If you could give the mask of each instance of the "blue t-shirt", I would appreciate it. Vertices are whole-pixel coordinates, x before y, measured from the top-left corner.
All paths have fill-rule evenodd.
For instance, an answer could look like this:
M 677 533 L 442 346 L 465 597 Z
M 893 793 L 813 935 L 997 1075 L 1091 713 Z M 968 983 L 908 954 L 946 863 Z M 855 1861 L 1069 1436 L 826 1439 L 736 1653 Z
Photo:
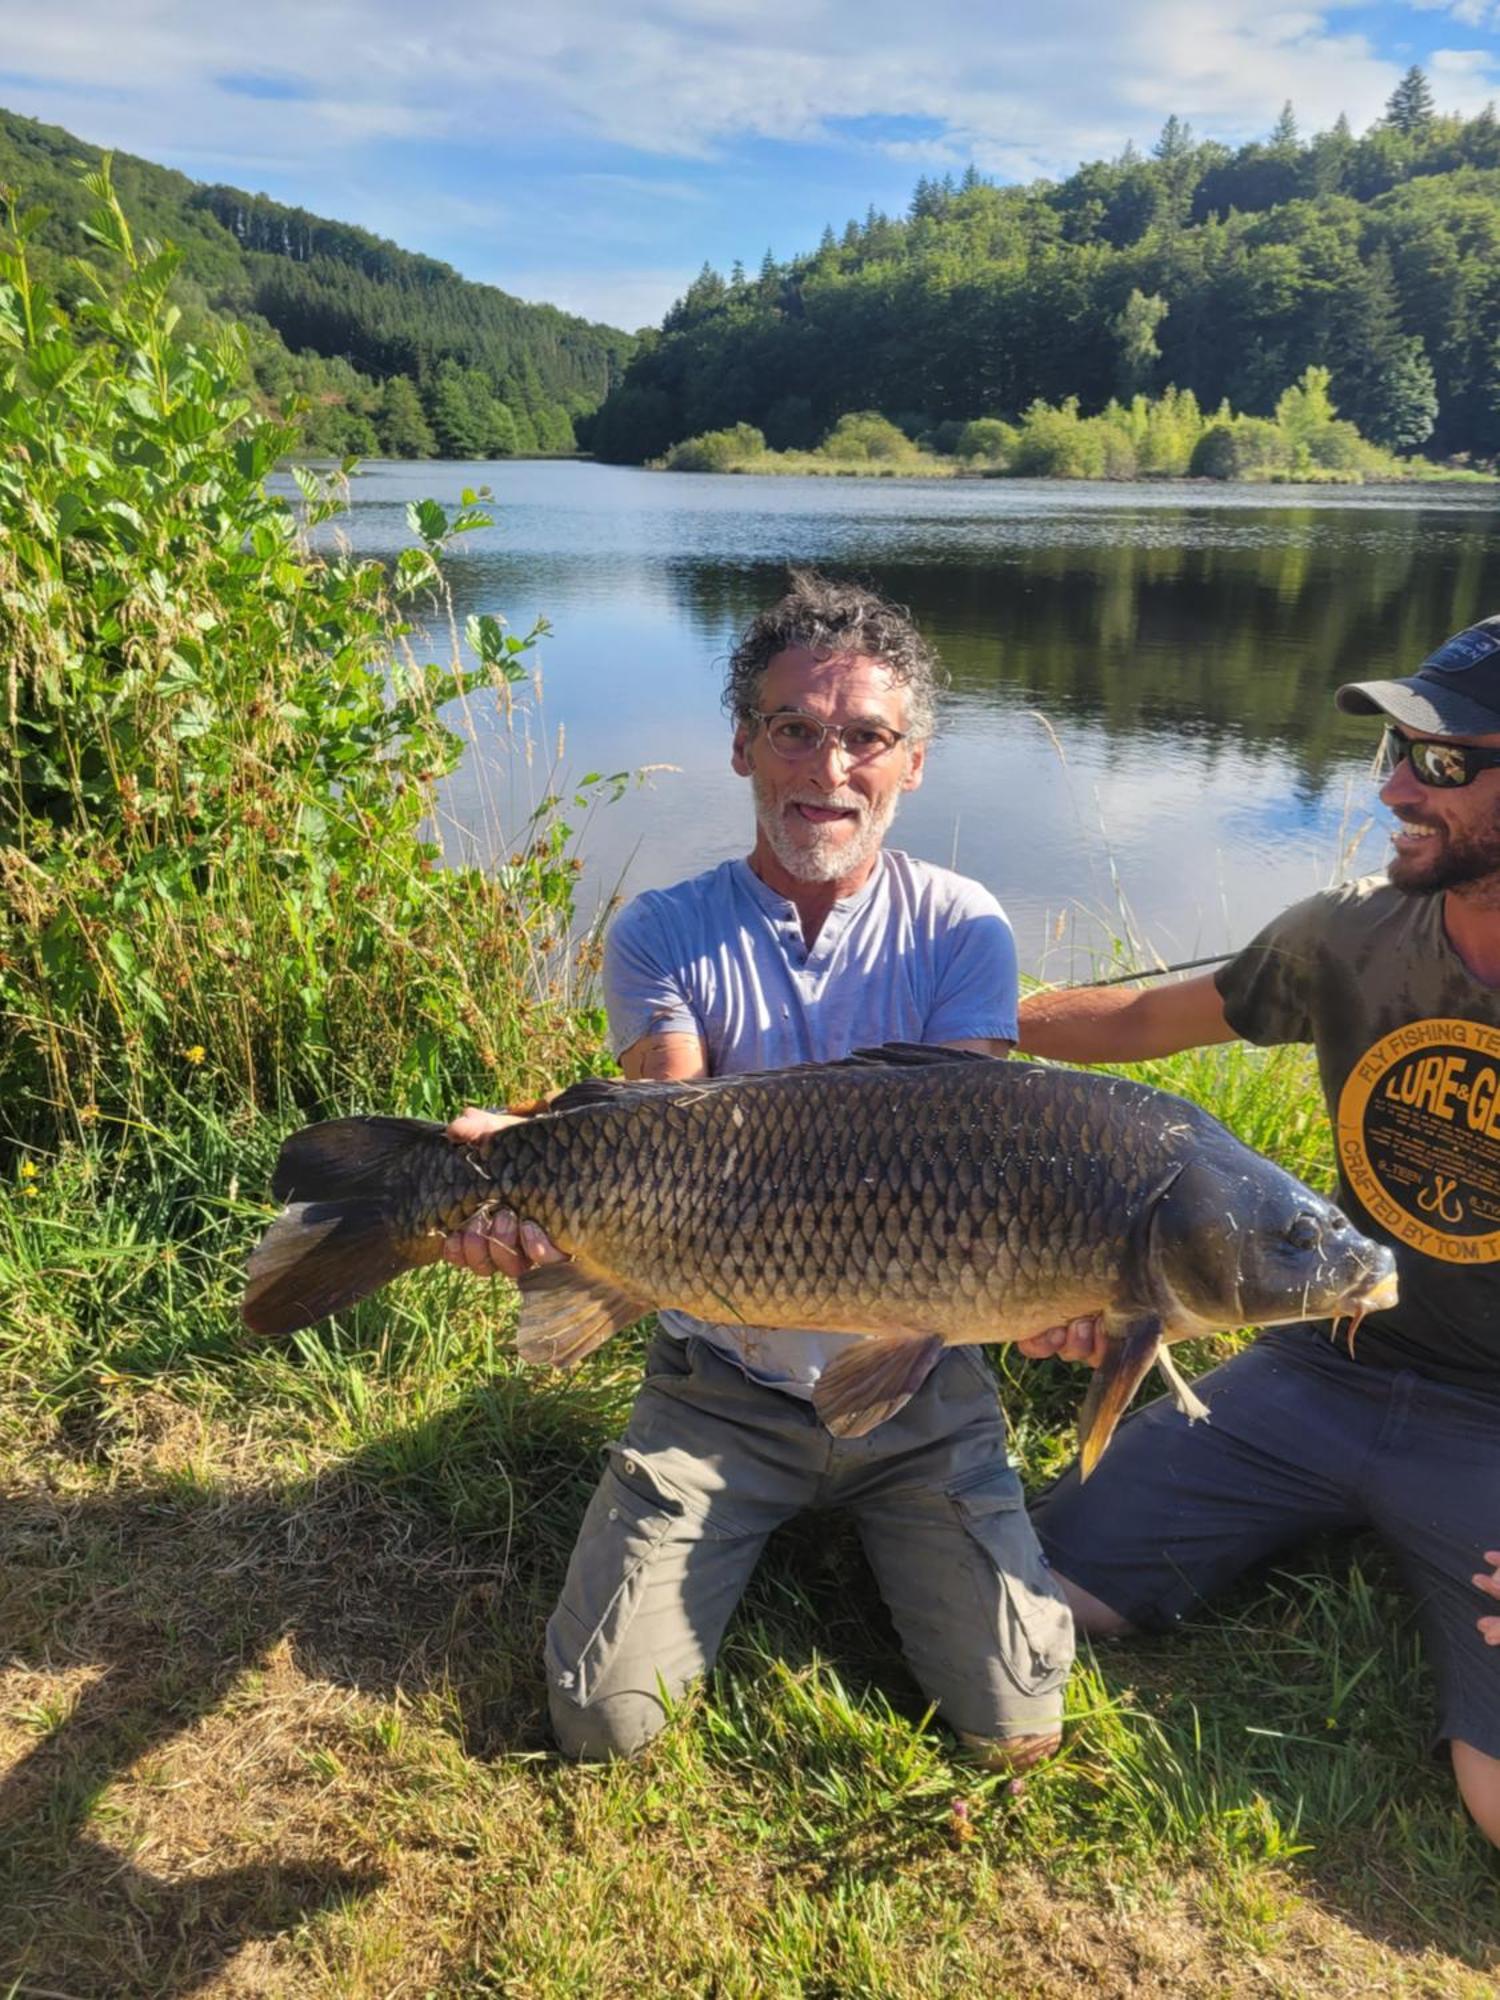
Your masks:
M 893 850 L 883 850 L 869 880 L 854 894 L 835 903 L 809 950 L 795 906 L 765 885 L 744 860 L 735 860 L 669 889 L 642 893 L 619 914 L 606 937 L 603 978 L 613 1043 L 619 1054 L 648 1034 L 687 1033 L 704 1041 L 710 1074 L 724 1075 L 839 1059 L 858 1048 L 899 1040 L 932 1044 L 972 1039 L 1017 1040 L 1017 960 L 1012 932 L 1001 907 L 981 884 Z M 704 1337 L 759 1380 L 805 1398 L 829 1360 L 853 1337 L 703 1323 L 685 1314 L 662 1312 L 661 1325 L 677 1337 Z

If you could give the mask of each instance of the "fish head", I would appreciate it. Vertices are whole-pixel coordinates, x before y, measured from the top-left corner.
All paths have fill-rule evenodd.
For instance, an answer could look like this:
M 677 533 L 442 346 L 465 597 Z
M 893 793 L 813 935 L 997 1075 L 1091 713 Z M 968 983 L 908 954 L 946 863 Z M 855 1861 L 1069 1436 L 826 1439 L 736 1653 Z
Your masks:
M 1231 1161 L 1202 1156 L 1186 1165 L 1158 1198 L 1149 1233 L 1150 1277 L 1156 1296 L 1169 1298 L 1171 1338 L 1197 1331 L 1364 1314 L 1396 1303 L 1396 1268 L 1392 1250 L 1362 1234 L 1336 1205 L 1257 1155 L 1242 1152 Z

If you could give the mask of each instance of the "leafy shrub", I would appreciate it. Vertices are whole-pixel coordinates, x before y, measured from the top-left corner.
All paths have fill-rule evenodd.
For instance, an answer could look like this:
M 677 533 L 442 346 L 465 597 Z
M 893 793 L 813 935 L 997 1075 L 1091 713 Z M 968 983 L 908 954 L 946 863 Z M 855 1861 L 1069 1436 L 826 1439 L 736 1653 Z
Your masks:
M 176 254 L 134 241 L 104 163 L 86 182 L 98 205 L 91 229 L 108 267 L 73 266 L 67 307 L 37 285 L 26 247 L 40 217 L 14 215 L 0 245 L 0 649 L 9 682 L 0 735 L 0 1130 L 41 1143 L 98 1118 L 150 1125 L 188 1088 L 234 1105 L 445 1104 L 480 1079 L 560 1066 L 547 982 L 561 978 L 571 876 L 556 826 L 547 826 L 499 879 L 445 868 L 430 832 L 433 784 L 454 767 L 462 746 L 439 713 L 454 696 L 521 677 L 527 645 L 490 616 L 469 621 L 478 669 L 417 663 L 397 600 L 437 589 L 446 537 L 487 521 L 473 494 L 454 520 L 430 500 L 409 511 L 418 542 L 393 567 L 313 554 L 302 533 L 339 511 L 331 491 L 301 470 L 302 520 L 263 483 L 296 434 L 252 408 L 243 340 L 227 332 L 201 348 L 183 340 L 167 294 Z
M 1262 479 L 1291 468 L 1295 447 L 1276 424 L 1267 419 L 1243 416 L 1216 419 L 1202 436 L 1192 454 L 1188 467 L 1191 476 L 1225 480 Z
M 1106 469 L 1106 448 L 1102 427 L 1080 420 L 1076 396 L 1055 407 L 1036 401 L 1024 412 L 1016 445 L 1010 457 L 1009 470 L 1019 476 L 1049 478 L 1102 478 Z
M 818 448 L 825 457 L 842 462 L 897 461 L 912 457 L 915 449 L 911 441 L 899 427 L 876 411 L 849 412 L 841 416 Z
M 703 433 L 674 445 L 661 462 L 664 470 L 724 472 L 734 469 L 741 462 L 763 456 L 767 449 L 765 436 L 758 428 L 745 423 L 738 423 L 732 427 Z
M 998 466 L 1007 464 L 1017 442 L 1017 429 L 997 418 L 979 418 L 961 426 L 951 448 L 958 457 L 970 462 L 982 460 Z

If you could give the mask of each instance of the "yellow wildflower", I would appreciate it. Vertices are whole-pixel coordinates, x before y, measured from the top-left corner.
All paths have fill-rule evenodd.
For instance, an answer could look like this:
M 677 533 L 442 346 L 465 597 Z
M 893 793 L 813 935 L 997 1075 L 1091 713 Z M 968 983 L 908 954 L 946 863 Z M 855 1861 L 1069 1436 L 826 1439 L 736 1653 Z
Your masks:
M 192 1066 L 201 1066 L 206 1059 L 207 1051 L 203 1045 L 196 1044 L 183 1051 L 184 1059 Z
M 35 1163 L 29 1159 L 23 1159 L 19 1167 L 19 1174 L 22 1181 L 27 1182 L 34 1181 L 38 1174 L 38 1169 Z

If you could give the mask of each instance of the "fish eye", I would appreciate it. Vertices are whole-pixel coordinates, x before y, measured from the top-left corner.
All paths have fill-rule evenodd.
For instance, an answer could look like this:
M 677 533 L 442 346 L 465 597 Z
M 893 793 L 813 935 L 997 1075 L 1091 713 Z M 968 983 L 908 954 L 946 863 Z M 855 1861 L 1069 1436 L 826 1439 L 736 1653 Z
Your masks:
M 1293 1218 L 1286 1231 L 1286 1241 L 1296 1250 L 1309 1250 L 1316 1247 L 1322 1239 L 1322 1229 L 1316 1216 L 1307 1211 L 1300 1211 Z

